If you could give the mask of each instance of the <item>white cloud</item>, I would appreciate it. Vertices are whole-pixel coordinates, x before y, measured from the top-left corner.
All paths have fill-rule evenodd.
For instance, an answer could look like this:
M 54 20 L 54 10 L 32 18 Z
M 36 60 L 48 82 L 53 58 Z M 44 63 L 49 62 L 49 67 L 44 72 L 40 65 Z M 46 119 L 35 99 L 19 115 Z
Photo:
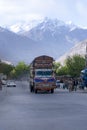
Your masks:
M 3 19 L 0 19 L 0 24 L 10 24 L 14 22 L 24 20 L 28 20 L 32 18 L 38 19 L 43 16 L 46 17 L 53 17 L 66 21 L 70 20 L 76 23 L 76 24 L 85 25 L 87 24 L 87 13 L 86 15 L 87 10 L 86 6 L 87 4 L 87 0 L 45 0 L 47 1 L 43 0 L 0 0 L 0 17 Z
M 77 10 L 79 15 L 84 16 L 86 16 L 87 14 L 87 2 L 85 1 L 86 2 L 78 1 L 76 5 Z

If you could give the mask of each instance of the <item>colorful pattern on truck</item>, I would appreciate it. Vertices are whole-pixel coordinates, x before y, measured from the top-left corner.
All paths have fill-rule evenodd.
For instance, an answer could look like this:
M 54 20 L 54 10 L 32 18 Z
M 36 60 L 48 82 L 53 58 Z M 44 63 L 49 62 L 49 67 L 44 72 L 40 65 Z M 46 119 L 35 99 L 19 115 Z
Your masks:
M 55 82 L 55 78 L 42 79 L 40 78 L 36 78 L 35 77 L 34 82 Z
M 32 63 L 30 65 L 30 91 L 33 92 L 37 93 L 37 91 L 51 91 L 49 92 L 53 93 L 55 88 L 56 88 L 55 76 L 53 68 L 53 64 L 54 60 L 52 57 L 44 55 L 41 56 L 37 57 L 32 61 Z

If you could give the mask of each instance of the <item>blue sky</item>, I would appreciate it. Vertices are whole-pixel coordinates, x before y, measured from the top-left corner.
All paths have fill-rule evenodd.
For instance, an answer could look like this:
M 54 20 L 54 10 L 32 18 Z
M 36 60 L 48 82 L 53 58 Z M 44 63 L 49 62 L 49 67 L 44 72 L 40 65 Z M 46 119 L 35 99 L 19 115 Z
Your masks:
M 18 22 L 25 21 L 29 21 L 31 19 L 40 19 L 41 17 L 58 18 L 59 20 L 68 21 L 72 21 L 74 24 L 79 25 L 83 27 L 87 27 L 87 0 L 0 0 L 0 26 L 14 24 Z

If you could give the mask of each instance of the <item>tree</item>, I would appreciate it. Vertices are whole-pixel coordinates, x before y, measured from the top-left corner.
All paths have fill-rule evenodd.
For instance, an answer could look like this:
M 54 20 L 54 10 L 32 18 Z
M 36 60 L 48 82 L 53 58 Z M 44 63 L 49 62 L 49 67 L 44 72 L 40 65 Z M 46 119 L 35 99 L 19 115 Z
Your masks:
M 11 76 L 16 78 L 21 76 L 27 73 L 29 73 L 29 66 L 27 65 L 23 62 L 19 62 L 11 72 Z
M 81 69 L 82 70 L 85 66 L 85 58 L 80 55 L 75 55 L 72 57 L 68 57 L 66 60 L 66 65 L 68 70 L 68 74 L 72 76 L 72 77 L 76 77 L 80 76 Z
M 68 75 L 68 71 L 67 66 L 60 66 L 62 67 L 58 69 L 57 74 L 58 75 Z
M 10 73 L 10 78 L 16 78 L 17 77 L 16 74 L 15 67 Z
M 0 62 L 0 73 L 2 73 L 8 76 L 9 76 L 10 72 L 13 70 L 14 66 L 12 65 L 7 64 L 2 62 Z
M 54 62 L 54 68 L 53 66 L 55 74 L 57 75 L 58 71 L 58 70 L 61 66 L 62 65 L 58 62 Z

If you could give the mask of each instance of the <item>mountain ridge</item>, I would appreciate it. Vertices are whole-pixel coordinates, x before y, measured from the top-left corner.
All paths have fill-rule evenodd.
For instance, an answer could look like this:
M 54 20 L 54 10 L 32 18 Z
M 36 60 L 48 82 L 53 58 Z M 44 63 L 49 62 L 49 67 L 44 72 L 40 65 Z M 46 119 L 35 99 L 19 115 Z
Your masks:
M 43 21 L 39 21 L 39 23 L 31 29 L 28 31 L 24 31 L 20 33 L 18 31 L 17 33 L 13 32 L 8 28 L 1 28 L 0 31 L 0 53 L 1 59 L 5 60 L 10 61 L 14 64 L 15 64 L 20 61 L 23 61 L 29 63 L 33 60 L 34 57 L 41 55 L 48 55 L 54 57 L 55 61 L 57 59 L 70 50 L 77 43 L 87 39 L 87 29 L 84 29 L 77 26 L 73 24 L 67 24 L 56 19 L 51 19 L 45 18 L 45 20 Z

